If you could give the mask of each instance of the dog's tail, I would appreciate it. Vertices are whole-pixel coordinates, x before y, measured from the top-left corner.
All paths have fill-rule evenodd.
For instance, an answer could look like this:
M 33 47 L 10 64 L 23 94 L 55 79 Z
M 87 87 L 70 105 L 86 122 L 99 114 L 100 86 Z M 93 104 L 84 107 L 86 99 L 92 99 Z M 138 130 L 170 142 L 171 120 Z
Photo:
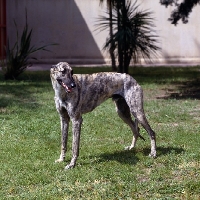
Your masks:
M 135 124 L 138 135 L 138 138 L 139 136 L 142 140 L 146 141 L 145 140 L 143 136 L 141 136 L 140 132 L 140 128 L 138 126 L 138 121 L 139 120 L 135 119 Z
M 139 134 L 139 137 L 143 140 L 145 141 L 144 137 Z
M 138 131 L 138 135 L 139 133 L 138 137 L 140 137 L 144 142 L 145 140 L 146 139 L 142 136 L 141 136 L 140 132 L 139 134 L 140 128 L 138 126 L 137 120 L 135 120 L 135 124 L 136 124 Z

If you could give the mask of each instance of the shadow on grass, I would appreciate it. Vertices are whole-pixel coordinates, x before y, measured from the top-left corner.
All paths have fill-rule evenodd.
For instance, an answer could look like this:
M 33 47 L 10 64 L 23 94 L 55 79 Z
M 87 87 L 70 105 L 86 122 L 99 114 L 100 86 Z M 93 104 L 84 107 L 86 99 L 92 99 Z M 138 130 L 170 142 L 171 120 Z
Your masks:
M 1 97 L 0 98 L 0 106 L 1 108 L 5 107 L 4 108 L 12 104 L 15 104 L 19 106 L 24 106 L 22 107 L 28 108 L 30 107 L 31 109 L 38 106 L 35 98 L 31 90 L 31 86 L 29 85 L 24 85 L 22 84 L 18 85 L 14 85 L 14 84 L 10 82 L 3 85 L 0 84 Z
M 18 80 L 4 80 L 3 76 L 0 72 L 0 108 L 4 108 L 11 104 L 15 103 L 16 104 L 20 106 L 20 105 L 24 107 L 29 108 L 30 106 L 31 109 L 38 106 L 35 96 L 36 92 L 38 94 L 47 91 L 50 89 L 53 91 L 51 84 L 50 75 L 49 71 L 25 71 L 25 72 L 21 74 L 18 78 Z
M 183 148 L 173 147 L 157 147 L 157 157 L 164 155 L 172 154 L 172 153 L 177 155 L 183 153 L 185 150 Z M 150 152 L 150 149 L 149 148 L 145 148 L 141 151 L 143 152 L 145 156 L 148 156 Z
M 150 83 L 154 82 L 159 83 L 173 82 L 174 80 L 181 79 L 186 79 L 190 80 L 198 78 L 200 75 L 200 68 L 199 66 L 195 67 L 179 67 L 173 66 L 171 67 L 134 67 L 130 68 L 130 75 L 131 75 L 135 78 L 141 83 Z
M 137 149 L 128 151 L 127 150 L 121 151 L 116 151 L 112 153 L 105 153 L 100 155 L 100 157 L 99 161 L 101 162 L 110 161 L 108 160 L 113 160 L 118 162 L 124 164 L 136 165 L 139 160 L 139 159 L 136 155 Z M 185 151 L 183 148 L 169 147 L 157 147 L 157 155 L 158 157 L 164 155 L 172 154 L 172 153 L 177 155 L 180 154 Z M 141 152 L 146 156 L 148 156 L 150 152 L 150 148 L 139 149 L 140 153 Z
M 179 82 L 175 82 L 173 83 L 175 87 L 174 89 L 168 89 L 165 95 L 157 97 L 159 99 L 192 99 L 200 99 L 200 79 L 194 79 L 194 80 Z
M 35 96 L 36 93 L 43 93 L 45 90 L 48 91 L 51 85 L 49 75 L 49 73 L 45 72 L 28 72 L 23 74 L 23 75 L 19 77 L 19 80 L 15 80 L 9 81 L 11 80 L 5 81 L 6 80 L 0 81 L 0 111 L 9 106 L 14 104 L 20 107 L 27 108 L 25 109 L 30 109 L 37 108 L 39 105 Z M 2 75 L 0 78 L 3 79 Z
M 135 154 L 135 151 L 134 150 L 130 150 L 130 151 L 125 150 L 123 151 L 116 151 L 112 153 L 105 153 L 100 155 L 100 162 L 103 162 L 113 160 L 123 164 L 128 164 L 133 165 L 138 164 L 136 163 L 140 160 L 139 159 Z

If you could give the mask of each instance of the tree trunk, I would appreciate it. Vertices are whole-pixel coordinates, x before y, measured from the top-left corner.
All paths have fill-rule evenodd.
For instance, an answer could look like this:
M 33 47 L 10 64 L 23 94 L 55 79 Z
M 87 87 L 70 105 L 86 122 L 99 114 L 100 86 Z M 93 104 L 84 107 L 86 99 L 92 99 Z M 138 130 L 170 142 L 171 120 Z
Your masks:
M 126 35 L 122 35 L 124 36 L 118 40 L 118 55 L 119 63 L 118 72 L 123 73 L 128 73 L 128 69 L 130 61 L 129 62 L 128 47 Z M 125 8 L 126 4 L 125 0 L 118 0 L 117 6 L 118 18 L 118 31 L 120 32 L 126 29 L 126 19 L 127 15 L 126 10 Z
M 127 38 L 126 33 L 123 37 L 122 46 L 123 44 L 122 48 L 123 46 L 123 73 L 128 73 L 127 58 L 128 60 L 128 46 L 130 45 L 126 44 L 130 41 L 127 41 Z M 122 28 L 124 31 L 127 27 L 126 26 L 126 16 L 127 18 L 126 14 L 127 15 L 125 7 L 126 5 L 125 0 L 122 0 L 122 8 L 121 6 L 122 12 Z
M 123 54 L 122 47 L 122 43 L 120 39 L 118 39 L 117 43 L 118 43 L 117 47 L 118 45 L 118 71 L 119 73 L 123 73 Z M 117 3 L 117 14 L 118 18 L 117 16 L 118 24 L 118 32 L 120 32 L 121 28 L 121 19 L 120 12 L 121 4 L 121 0 L 118 0 Z
M 111 47 L 109 51 L 112 65 L 112 71 L 116 71 L 117 70 L 115 58 L 114 52 L 115 48 L 115 46 L 114 48 L 115 44 L 113 41 L 111 44 Z M 112 15 L 112 1 L 110 0 L 109 3 L 109 12 L 110 28 L 110 38 L 113 38 L 113 30 Z

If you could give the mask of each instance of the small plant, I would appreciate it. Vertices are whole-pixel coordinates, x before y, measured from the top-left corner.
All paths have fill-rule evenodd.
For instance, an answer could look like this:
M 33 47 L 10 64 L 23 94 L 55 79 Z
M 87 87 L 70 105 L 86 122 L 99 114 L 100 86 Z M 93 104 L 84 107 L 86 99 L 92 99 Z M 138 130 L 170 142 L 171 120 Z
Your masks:
M 16 28 L 17 36 L 17 40 L 12 48 L 10 48 L 9 39 L 6 48 L 6 58 L 3 60 L 1 60 L 2 71 L 6 80 L 10 79 L 11 80 L 17 79 L 18 76 L 26 70 L 26 68 L 31 66 L 31 64 L 29 61 L 30 55 L 40 50 L 50 51 L 46 49 L 47 46 L 54 45 L 56 44 L 52 44 L 46 45 L 39 47 L 31 46 L 32 32 L 32 28 L 30 31 L 27 22 L 27 13 L 26 16 L 26 24 L 22 33 L 21 38 L 19 38 L 18 30 L 17 25 L 15 21 L 14 22 Z M 35 60 L 36 58 L 31 57 Z

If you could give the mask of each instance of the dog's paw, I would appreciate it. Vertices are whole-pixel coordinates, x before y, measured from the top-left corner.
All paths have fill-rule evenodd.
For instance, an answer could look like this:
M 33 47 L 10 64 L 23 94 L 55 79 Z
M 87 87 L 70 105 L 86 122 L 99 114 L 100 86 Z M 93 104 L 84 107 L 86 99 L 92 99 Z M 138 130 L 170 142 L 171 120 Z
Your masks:
M 74 168 L 74 165 L 72 165 L 68 164 L 70 165 L 65 166 L 64 170 L 68 170 Z
M 149 155 L 149 157 L 156 158 L 156 152 L 151 152 Z
M 125 150 L 130 150 L 134 148 L 132 145 L 131 146 L 127 146 L 126 145 Z
M 55 163 L 57 163 L 64 162 L 64 158 L 60 158 L 56 160 L 55 159 Z

